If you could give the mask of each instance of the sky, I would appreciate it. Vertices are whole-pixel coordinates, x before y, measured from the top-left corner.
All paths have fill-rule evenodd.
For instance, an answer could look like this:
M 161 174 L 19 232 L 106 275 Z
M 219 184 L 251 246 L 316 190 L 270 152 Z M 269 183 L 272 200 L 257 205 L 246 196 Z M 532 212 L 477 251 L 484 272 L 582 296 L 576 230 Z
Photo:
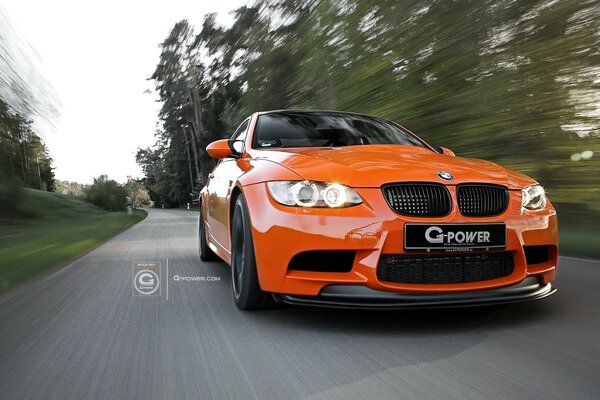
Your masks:
M 168 1 L 108 0 L 103 1 L 33 0 L 0 0 L 2 6 L 13 27 L 33 48 L 40 58 L 39 69 L 53 88 L 60 103 L 60 115 L 53 128 L 38 132 L 46 142 L 54 162 L 56 179 L 87 183 L 103 173 L 124 184 L 128 176 L 142 177 L 142 172 L 135 162 L 137 147 L 143 148 L 153 145 L 159 105 L 156 101 L 153 81 L 148 81 L 158 61 L 160 52 L 159 46 L 177 21 L 187 19 L 199 30 L 206 13 L 217 12 L 219 23 L 229 25 L 233 20 L 229 11 L 247 3 L 247 0 L 172 0 Z

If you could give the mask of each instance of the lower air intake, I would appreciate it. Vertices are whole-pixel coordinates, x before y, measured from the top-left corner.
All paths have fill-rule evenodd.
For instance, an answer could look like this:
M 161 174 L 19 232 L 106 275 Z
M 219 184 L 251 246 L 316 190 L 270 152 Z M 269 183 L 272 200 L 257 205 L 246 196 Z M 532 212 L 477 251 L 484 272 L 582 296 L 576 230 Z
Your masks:
M 514 263 L 513 254 L 509 252 L 498 252 L 500 253 L 420 255 L 382 255 L 379 261 L 377 269 L 377 276 L 380 281 L 411 284 L 450 284 L 486 281 L 503 277 L 510 275 L 514 270 Z
M 290 261 L 288 269 L 290 270 L 319 272 L 350 272 L 352 269 L 356 252 L 354 251 L 307 251 L 296 254 Z

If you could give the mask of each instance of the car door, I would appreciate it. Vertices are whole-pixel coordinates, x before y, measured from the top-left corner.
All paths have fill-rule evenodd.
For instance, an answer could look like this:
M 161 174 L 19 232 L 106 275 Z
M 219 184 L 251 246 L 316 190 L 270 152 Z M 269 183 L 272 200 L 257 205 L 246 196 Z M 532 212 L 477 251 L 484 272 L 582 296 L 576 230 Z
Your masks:
M 220 160 L 215 168 L 209 176 L 208 187 L 208 205 L 207 222 L 209 226 L 209 233 L 211 241 L 227 252 L 230 250 L 229 225 L 229 199 L 234 186 L 238 178 L 243 172 L 238 166 L 235 158 L 226 158 Z M 238 128 L 230 139 L 237 140 L 244 140 L 248 130 L 250 119 L 246 119 Z

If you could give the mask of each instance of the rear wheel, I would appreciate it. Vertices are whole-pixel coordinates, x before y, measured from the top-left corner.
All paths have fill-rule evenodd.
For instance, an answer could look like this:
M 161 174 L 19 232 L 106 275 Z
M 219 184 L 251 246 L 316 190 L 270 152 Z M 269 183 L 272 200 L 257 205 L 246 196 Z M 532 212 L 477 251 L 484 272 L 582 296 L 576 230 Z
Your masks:
M 271 307 L 273 302 L 271 295 L 261 290 L 259 284 L 251 228 L 244 196 L 241 193 L 237 198 L 234 207 L 232 223 L 232 260 L 231 264 L 232 276 L 232 290 L 235 303 L 241 310 L 251 310 L 267 308 Z
M 199 227 L 199 256 L 202 261 L 214 261 L 218 259 L 217 255 L 212 251 L 208 245 L 206 231 L 205 232 L 204 213 L 204 208 L 202 204 L 200 208 Z

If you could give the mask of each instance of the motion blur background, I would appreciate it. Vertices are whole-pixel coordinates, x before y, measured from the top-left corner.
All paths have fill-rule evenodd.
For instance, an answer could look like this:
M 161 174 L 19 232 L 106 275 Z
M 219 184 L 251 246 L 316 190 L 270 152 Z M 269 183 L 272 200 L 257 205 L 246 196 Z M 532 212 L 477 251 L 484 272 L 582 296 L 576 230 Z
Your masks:
M 203 149 L 210 141 L 230 135 L 241 120 L 254 111 L 290 108 L 307 108 L 347 110 L 381 116 L 401 123 L 434 145 L 449 147 L 459 156 L 488 159 L 537 178 L 545 187 L 559 214 L 563 248 L 575 254 L 597 254 L 600 238 L 600 2 L 579 0 L 401 1 L 342 0 L 328 1 L 267 0 L 252 2 L 231 12 L 230 24 L 222 25 L 215 14 L 197 15 L 175 22 L 160 46 L 160 58 L 139 74 L 140 82 L 149 78 L 160 106 L 154 133 L 155 146 L 140 145 L 135 158 L 142 171 L 136 182 L 157 206 L 182 207 L 196 198 L 213 164 Z M 21 186 L 87 197 L 86 182 L 65 182 L 54 178 L 52 155 L 45 146 L 40 130 L 51 129 L 61 103 L 35 66 L 35 61 L 15 38 L 7 17 L 0 12 L 0 214 L 12 221 L 36 215 L 20 200 Z

